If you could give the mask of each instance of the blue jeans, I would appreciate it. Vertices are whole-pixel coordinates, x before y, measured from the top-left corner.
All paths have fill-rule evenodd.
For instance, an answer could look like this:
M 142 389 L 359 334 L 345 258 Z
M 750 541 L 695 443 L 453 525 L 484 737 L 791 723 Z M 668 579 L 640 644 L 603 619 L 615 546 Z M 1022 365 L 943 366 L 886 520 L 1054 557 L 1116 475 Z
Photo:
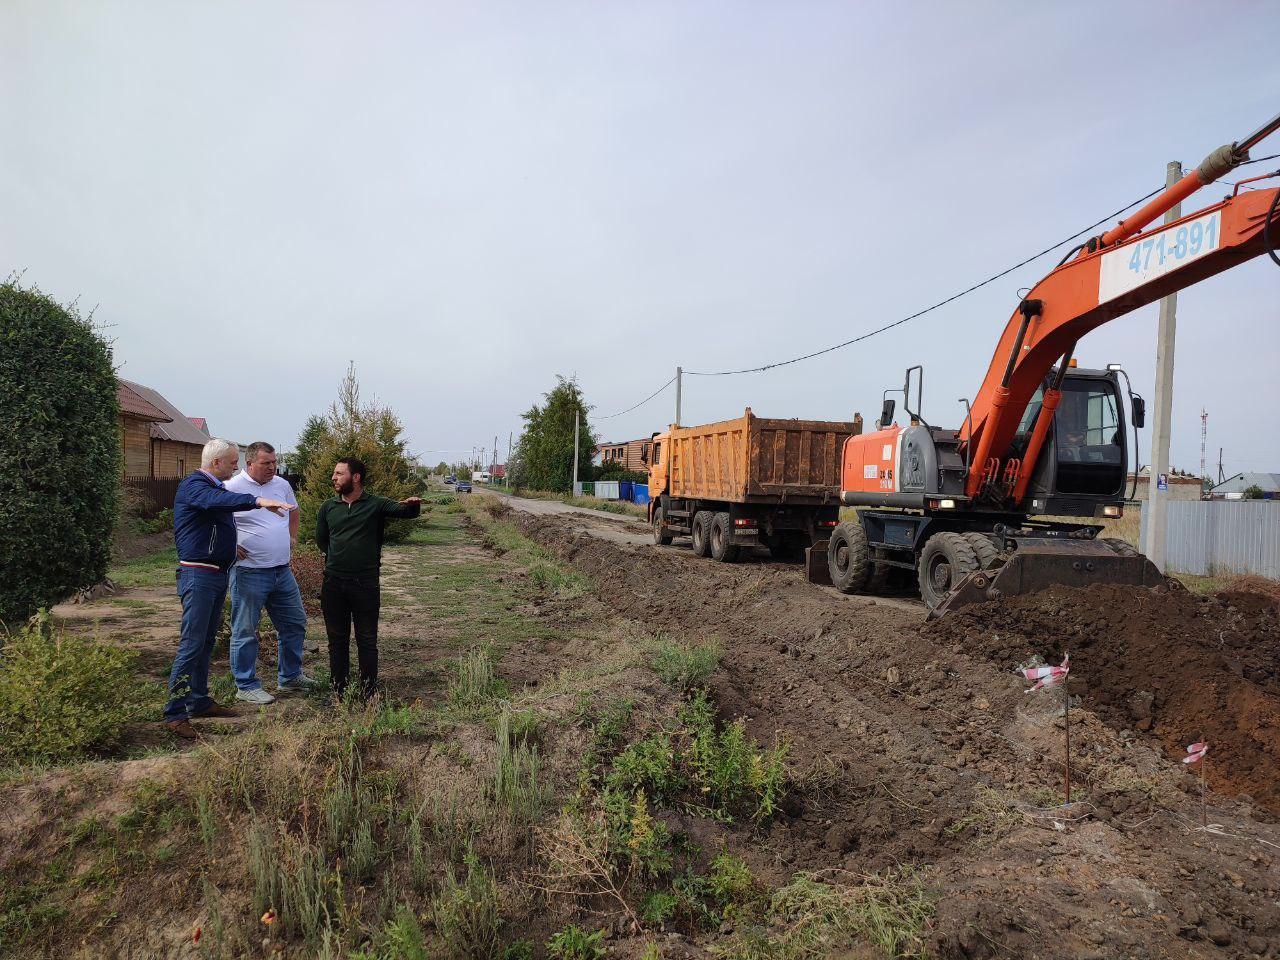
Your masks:
M 176 574 L 177 590 L 183 606 L 180 641 L 169 679 L 169 699 L 163 712 L 167 721 L 182 720 L 207 709 L 215 703 L 208 695 L 209 664 L 216 637 L 221 625 L 224 605 L 228 587 L 227 572 L 190 567 L 179 567 Z
M 242 690 L 261 689 L 261 684 L 256 673 L 256 662 L 259 650 L 257 631 L 263 609 L 267 611 L 278 633 L 278 684 L 285 684 L 301 675 L 305 633 L 306 619 L 300 589 L 288 564 L 269 568 L 234 567 L 229 581 L 232 601 L 232 631 L 230 645 L 230 664 L 237 687 Z

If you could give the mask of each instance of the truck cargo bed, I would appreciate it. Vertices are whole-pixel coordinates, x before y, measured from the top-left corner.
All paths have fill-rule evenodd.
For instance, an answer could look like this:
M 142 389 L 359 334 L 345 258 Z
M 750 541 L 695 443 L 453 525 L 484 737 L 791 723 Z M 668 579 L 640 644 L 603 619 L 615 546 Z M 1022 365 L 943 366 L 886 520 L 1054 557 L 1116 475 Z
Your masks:
M 670 437 L 670 490 L 672 497 L 742 503 L 759 502 L 828 503 L 839 501 L 840 461 L 844 442 L 855 430 L 854 423 L 757 418 L 748 407 L 741 418 L 701 426 L 673 428 Z

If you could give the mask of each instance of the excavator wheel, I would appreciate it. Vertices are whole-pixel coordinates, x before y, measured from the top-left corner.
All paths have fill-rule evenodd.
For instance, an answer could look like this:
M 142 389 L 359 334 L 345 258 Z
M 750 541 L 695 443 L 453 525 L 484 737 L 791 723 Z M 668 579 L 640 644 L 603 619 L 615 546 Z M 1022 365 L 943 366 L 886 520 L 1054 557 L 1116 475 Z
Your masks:
M 922 551 L 918 567 L 921 597 L 931 610 L 943 603 L 954 588 L 970 573 L 979 569 L 979 558 L 965 534 L 950 532 L 938 534 L 929 539 Z
M 710 532 L 714 514 L 710 511 L 697 511 L 694 515 L 691 525 L 691 544 L 693 552 L 696 556 L 706 557 L 710 555 Z
M 973 548 L 979 563 L 979 569 L 986 570 L 994 569 L 999 563 L 1001 558 L 998 550 L 990 539 L 981 533 L 968 532 L 963 535 Z
M 870 553 L 861 522 L 840 523 L 831 534 L 828 546 L 828 566 L 833 585 L 843 593 L 859 593 L 865 589 L 870 575 Z
M 739 548 L 732 543 L 733 533 L 733 522 L 728 512 L 713 513 L 709 522 L 703 526 L 709 530 L 709 546 L 711 558 L 719 562 L 733 563 L 738 559 Z
M 661 506 L 654 508 L 652 521 L 654 540 L 655 545 L 666 546 L 672 543 L 674 536 L 664 528 L 665 512 Z

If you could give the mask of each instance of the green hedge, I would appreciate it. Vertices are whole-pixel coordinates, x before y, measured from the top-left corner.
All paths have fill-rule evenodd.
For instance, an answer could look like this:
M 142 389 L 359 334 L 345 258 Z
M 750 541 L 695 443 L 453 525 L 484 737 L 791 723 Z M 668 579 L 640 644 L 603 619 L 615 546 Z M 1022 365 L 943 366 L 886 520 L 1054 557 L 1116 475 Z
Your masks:
M 5 575 L 0 581 L 0 622 L 16 629 L 38 608 L 52 606 L 77 589 L 101 581 L 106 575 L 121 485 L 121 449 L 115 379 L 110 346 L 75 309 L 62 306 L 37 290 L 23 288 L 11 279 L 0 286 L 0 412 L 5 428 L 0 430 L 0 557 L 5 557 Z

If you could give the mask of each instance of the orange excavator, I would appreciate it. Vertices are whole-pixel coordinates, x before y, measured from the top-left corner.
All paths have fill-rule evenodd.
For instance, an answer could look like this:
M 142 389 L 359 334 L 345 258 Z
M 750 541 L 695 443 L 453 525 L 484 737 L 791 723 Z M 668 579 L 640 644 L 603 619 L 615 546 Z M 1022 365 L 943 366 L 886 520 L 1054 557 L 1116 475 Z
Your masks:
M 1119 365 L 1097 370 L 1077 368 L 1074 357 L 1079 339 L 1102 324 L 1265 253 L 1280 265 L 1280 187 L 1239 189 L 1246 184 L 1280 176 L 1280 171 L 1238 182 L 1223 200 L 1165 224 L 1144 229 L 1185 199 L 1250 159 L 1247 151 L 1280 127 L 1280 114 L 1245 139 L 1216 149 L 1195 169 L 1110 230 L 1077 247 L 1023 299 L 1004 329 L 978 394 L 959 429 L 933 427 L 920 416 L 923 368 L 909 368 L 901 391 L 887 391 L 877 429 L 845 440 L 841 466 L 841 502 L 859 508 L 857 520 L 842 523 L 809 550 L 809 579 L 830 582 L 847 593 L 873 590 L 897 567 L 917 572 L 921 594 L 935 617 L 966 603 L 1033 591 L 1054 584 L 1082 586 L 1097 582 L 1143 584 L 1164 582 L 1154 564 L 1123 541 L 1100 538 L 1100 523 L 1038 520 L 1048 515 L 1102 521 L 1121 516 L 1131 460 Z M 1126 386 L 1134 432 L 1143 425 L 1145 403 Z M 896 392 L 901 392 L 910 424 L 899 427 L 893 420 Z

